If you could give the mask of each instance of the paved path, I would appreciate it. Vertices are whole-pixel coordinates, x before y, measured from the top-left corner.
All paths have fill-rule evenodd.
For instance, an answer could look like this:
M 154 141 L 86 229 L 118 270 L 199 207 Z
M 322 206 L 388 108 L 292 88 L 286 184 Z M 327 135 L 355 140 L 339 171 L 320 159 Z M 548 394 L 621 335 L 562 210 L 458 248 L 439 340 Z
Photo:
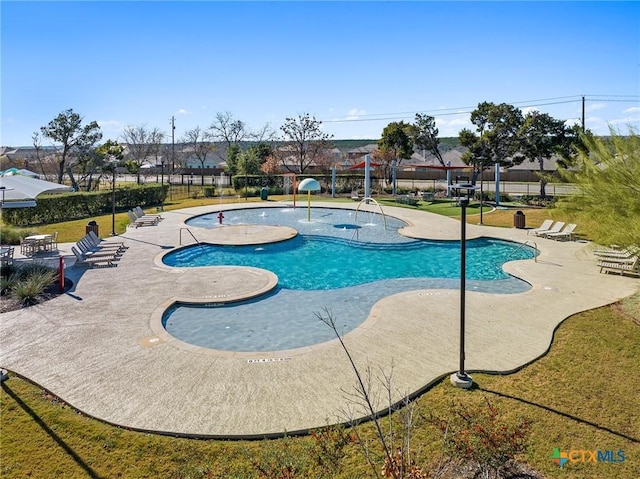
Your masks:
M 300 349 L 257 354 L 218 352 L 181 344 L 157 326 L 163 309 L 177 299 L 209 301 L 259 295 L 275 286 L 278 278 L 266 271 L 248 268 L 224 267 L 185 269 L 163 267 L 159 259 L 163 253 L 179 246 L 181 225 L 189 216 L 218 210 L 216 206 L 166 212 L 160 225 L 130 229 L 117 239 L 130 246 L 116 268 L 92 269 L 68 265 L 67 274 L 75 283 L 69 293 L 37 306 L 1 315 L 0 326 L 0 366 L 29 378 L 87 414 L 112 423 L 136 429 L 209 437 L 257 437 L 304 430 L 346 420 L 342 412 L 350 406 L 345 391 L 352 391 L 356 379 L 337 341 Z M 526 293 L 501 295 L 467 292 L 467 370 L 511 371 L 546 353 L 557 325 L 571 314 L 610 303 L 634 293 L 640 286 L 638 279 L 599 274 L 588 244 L 535 239 L 541 254 L 537 260 L 517 261 L 506 264 L 505 270 L 533 284 Z M 459 340 L 459 290 L 417 290 L 389 296 L 375 304 L 366 323 L 344 337 L 357 365 L 389 370 L 393 363 L 393 390 L 412 394 L 457 369 Z M 402 208 L 385 207 L 386 214 L 397 216 L 411 223 L 402 233 L 420 238 L 459 239 L 460 225 L 457 220 Z M 530 239 L 524 230 L 468 225 L 468 237 L 487 236 L 522 242 Z M 356 208 L 356 204 L 313 203 L 317 206 Z M 271 203 L 224 205 L 225 209 L 278 204 Z M 241 231 L 236 239 L 241 242 L 247 231 Z

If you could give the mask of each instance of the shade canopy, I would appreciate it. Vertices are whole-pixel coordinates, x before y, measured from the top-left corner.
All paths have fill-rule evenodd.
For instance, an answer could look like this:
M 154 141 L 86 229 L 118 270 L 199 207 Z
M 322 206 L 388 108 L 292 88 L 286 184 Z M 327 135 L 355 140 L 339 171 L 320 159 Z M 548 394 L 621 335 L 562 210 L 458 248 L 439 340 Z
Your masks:
M 404 167 L 421 168 L 425 168 L 443 170 L 448 171 L 453 170 L 472 169 L 472 166 L 451 166 L 435 165 L 413 164 L 408 164 L 406 165 L 401 165 Z
M 10 168 L 8 169 L 0 172 L 0 177 L 18 175 L 26 176 L 34 178 L 39 178 L 40 175 L 32 171 L 26 169 Z
M 74 191 L 71 187 L 18 174 L 0 177 L 0 196 L 3 202 L 8 201 L 16 201 L 33 200 L 39 195 L 43 193 L 57 193 Z
M 299 183 L 298 187 L 298 191 L 302 191 L 306 192 L 311 191 L 320 191 L 320 186 L 319 182 L 315 179 L 311 178 L 306 178 Z
M 352 169 L 362 169 L 366 167 L 366 162 L 364 161 L 350 167 L 349 166 L 350 171 Z M 384 165 L 380 164 L 371 162 L 369 164 L 370 167 L 375 167 L 382 166 Z

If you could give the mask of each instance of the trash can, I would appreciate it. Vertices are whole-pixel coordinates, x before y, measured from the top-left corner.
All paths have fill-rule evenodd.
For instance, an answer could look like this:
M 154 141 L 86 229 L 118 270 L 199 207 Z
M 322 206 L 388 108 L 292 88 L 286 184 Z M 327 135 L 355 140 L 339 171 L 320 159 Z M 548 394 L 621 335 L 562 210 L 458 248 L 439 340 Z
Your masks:
M 267 187 L 263 187 L 260 191 L 260 196 L 261 200 L 267 200 L 268 198 L 268 189 Z
M 520 229 L 524 229 L 525 227 L 526 218 L 523 212 L 521 211 L 517 211 L 514 215 L 514 227 Z
M 99 235 L 99 226 L 96 221 L 91 220 L 87 223 L 85 231 L 85 234 L 89 234 L 92 230 L 98 237 Z

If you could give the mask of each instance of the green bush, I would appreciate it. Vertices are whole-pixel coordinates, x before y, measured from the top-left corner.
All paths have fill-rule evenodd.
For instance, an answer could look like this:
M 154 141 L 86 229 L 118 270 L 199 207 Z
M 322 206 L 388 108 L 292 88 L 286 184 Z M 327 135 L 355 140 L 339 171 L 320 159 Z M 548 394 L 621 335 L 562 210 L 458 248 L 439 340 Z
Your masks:
M 17 228 L 10 225 L 3 225 L 0 229 L 0 243 L 8 245 L 16 245 L 20 244 L 22 238 L 34 234 L 34 230 L 26 228 Z
M 21 226 L 41 224 L 47 224 L 94 216 L 110 212 L 112 208 L 112 193 L 109 189 L 100 191 L 82 192 L 44 196 L 37 200 L 37 206 L 30 208 L 19 208 L 3 211 L 3 222 L 10 225 Z M 115 205 L 117 211 L 125 211 L 136 206 L 142 207 L 160 204 L 165 200 L 169 185 L 138 185 L 115 189 Z

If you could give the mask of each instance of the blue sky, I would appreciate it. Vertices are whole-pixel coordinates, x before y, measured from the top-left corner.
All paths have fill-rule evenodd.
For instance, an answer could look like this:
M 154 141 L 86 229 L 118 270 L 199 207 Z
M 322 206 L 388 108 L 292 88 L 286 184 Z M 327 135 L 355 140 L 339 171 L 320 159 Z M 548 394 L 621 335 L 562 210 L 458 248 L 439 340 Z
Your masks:
M 307 112 L 323 122 L 323 129 L 337 139 L 378 137 L 390 121 L 413 121 L 416 111 L 436 117 L 441 136 L 457 136 L 461 128 L 470 127 L 469 114 L 480 102 L 510 103 L 526 111 L 533 108 L 568 121 L 581 120 L 581 95 L 586 97 L 586 126 L 596 133 L 607 134 L 609 125 L 625 133 L 629 125 L 640 127 L 640 2 L 265 2 L 165 1 L 57 2 L 1 1 L 1 145 L 30 146 L 32 134 L 62 111 L 72 108 L 88 121 L 99 121 L 105 139 L 118 140 L 124 127 L 143 124 L 170 133 L 170 117 L 175 116 L 176 139 L 194 127 L 208 128 L 218 112 L 228 112 L 255 130 L 268 123 L 275 131 L 290 117 Z

